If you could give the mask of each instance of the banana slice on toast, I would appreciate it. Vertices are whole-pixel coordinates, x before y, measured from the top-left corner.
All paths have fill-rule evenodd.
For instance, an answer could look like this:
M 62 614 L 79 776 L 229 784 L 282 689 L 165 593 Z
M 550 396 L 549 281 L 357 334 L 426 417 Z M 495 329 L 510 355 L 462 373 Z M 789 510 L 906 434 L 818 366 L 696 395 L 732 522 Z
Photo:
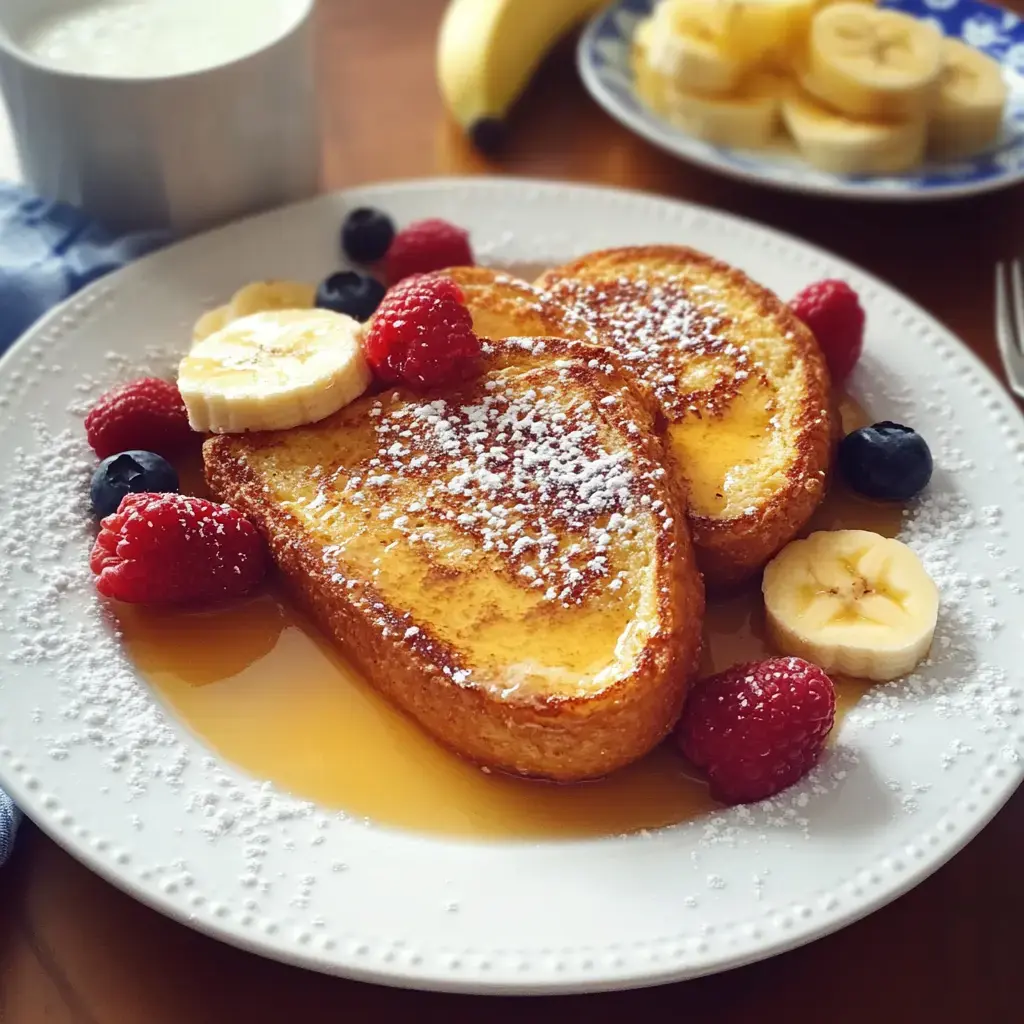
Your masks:
M 362 349 L 362 327 L 353 319 L 327 310 L 280 310 L 257 313 L 228 323 L 225 327 L 197 342 L 179 365 L 178 385 L 193 429 L 206 433 L 234 433 L 286 429 L 320 421 L 360 396 L 368 388 L 372 376 Z

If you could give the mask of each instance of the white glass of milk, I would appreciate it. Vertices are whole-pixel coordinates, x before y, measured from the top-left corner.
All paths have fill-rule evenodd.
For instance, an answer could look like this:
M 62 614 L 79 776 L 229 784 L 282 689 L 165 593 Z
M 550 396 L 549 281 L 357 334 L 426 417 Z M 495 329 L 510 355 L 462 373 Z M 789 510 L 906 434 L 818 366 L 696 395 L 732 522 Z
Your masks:
M 168 228 L 186 234 L 315 193 L 318 186 L 321 154 L 311 52 L 313 0 L 0 0 L 0 81 L 25 182 L 41 195 L 75 204 L 116 229 Z

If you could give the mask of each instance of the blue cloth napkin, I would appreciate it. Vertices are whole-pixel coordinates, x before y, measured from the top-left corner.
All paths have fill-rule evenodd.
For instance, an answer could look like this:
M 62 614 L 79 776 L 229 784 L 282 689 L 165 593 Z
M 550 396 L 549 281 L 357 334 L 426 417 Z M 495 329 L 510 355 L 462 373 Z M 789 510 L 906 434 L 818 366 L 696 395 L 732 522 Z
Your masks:
M 47 310 L 91 282 L 171 240 L 164 231 L 123 236 L 113 234 L 73 207 L 40 199 L 18 185 L 0 182 L 0 355 Z M 20 815 L 7 795 L 0 791 L 0 866 L 9 856 Z
M 0 355 L 37 319 L 50 308 L 93 281 L 169 241 L 169 236 L 161 231 L 117 237 L 73 207 L 40 199 L 21 187 L 0 182 Z

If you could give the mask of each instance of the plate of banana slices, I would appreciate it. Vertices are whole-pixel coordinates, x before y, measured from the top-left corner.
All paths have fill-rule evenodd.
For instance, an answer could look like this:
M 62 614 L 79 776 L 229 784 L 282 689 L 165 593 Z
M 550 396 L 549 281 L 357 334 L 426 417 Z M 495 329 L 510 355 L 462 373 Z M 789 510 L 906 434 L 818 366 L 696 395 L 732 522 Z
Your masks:
M 578 59 L 583 80 L 594 98 L 615 118 L 641 136 L 684 159 L 734 177 L 794 191 L 872 200 L 917 200 L 949 198 L 1004 188 L 1024 179 L 1024 20 L 1014 13 L 977 0 L 727 0 L 617 0 L 591 21 L 579 42 Z

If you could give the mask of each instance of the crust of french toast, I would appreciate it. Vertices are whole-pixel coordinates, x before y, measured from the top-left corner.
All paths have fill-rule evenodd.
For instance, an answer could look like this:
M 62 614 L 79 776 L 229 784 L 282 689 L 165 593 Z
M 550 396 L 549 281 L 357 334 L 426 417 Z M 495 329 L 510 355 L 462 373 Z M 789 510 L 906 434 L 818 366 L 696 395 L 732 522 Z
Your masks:
M 685 289 L 713 289 L 723 310 L 721 336 L 742 345 L 756 332 L 758 352 L 770 345 L 773 363 L 779 363 L 786 384 L 784 442 L 787 455 L 763 488 L 740 508 L 711 512 L 690 501 L 688 513 L 697 559 L 710 592 L 728 591 L 748 580 L 805 526 L 826 493 L 840 423 L 826 365 L 812 333 L 775 294 L 753 281 L 741 271 L 687 247 L 658 245 L 596 251 L 543 274 L 533 286 L 500 272 L 478 268 L 452 268 L 444 272 L 461 285 L 479 331 L 494 342 L 529 333 L 535 321 L 562 336 L 605 345 L 621 355 L 636 341 L 627 331 L 612 330 L 602 319 L 601 302 L 621 295 L 628 310 L 624 320 L 657 317 L 643 295 L 630 302 L 630 288 L 640 283 L 677 283 Z M 655 396 L 671 430 L 696 417 L 710 424 L 707 443 L 716 444 L 715 421 L 727 415 L 733 389 L 729 380 L 718 381 L 708 392 L 682 393 L 651 382 L 654 376 L 624 357 L 623 364 L 639 386 Z M 675 463 L 685 477 L 684 488 L 692 492 L 694 481 L 686 460 L 680 454 Z M 714 357 L 719 367 L 729 365 L 719 352 Z M 588 292 L 599 293 L 600 302 L 589 299 Z
M 361 400 L 320 424 L 297 431 L 211 438 L 203 445 L 206 479 L 216 495 L 251 518 L 266 539 L 286 587 L 380 693 L 456 754 L 489 769 L 561 782 L 600 777 L 639 758 L 663 740 L 677 719 L 699 659 L 704 601 L 702 580 L 695 564 L 677 473 L 656 474 L 655 491 L 669 513 L 649 554 L 657 585 L 656 623 L 630 669 L 601 689 L 581 695 L 557 693 L 502 694 L 464 670 L 466 653 L 443 640 L 438 623 L 410 620 L 407 610 L 385 598 L 370 578 L 354 579 L 277 494 L 271 480 L 275 452 L 363 424 L 383 395 Z M 663 467 L 666 457 L 658 431 L 658 411 L 648 397 L 597 350 L 584 350 L 558 339 L 513 347 L 484 362 L 483 375 L 558 365 L 564 386 L 593 399 L 596 411 L 639 467 Z M 610 394 L 618 399 L 614 418 L 599 403 Z M 522 636 L 523 648 L 530 647 L 530 635 Z

